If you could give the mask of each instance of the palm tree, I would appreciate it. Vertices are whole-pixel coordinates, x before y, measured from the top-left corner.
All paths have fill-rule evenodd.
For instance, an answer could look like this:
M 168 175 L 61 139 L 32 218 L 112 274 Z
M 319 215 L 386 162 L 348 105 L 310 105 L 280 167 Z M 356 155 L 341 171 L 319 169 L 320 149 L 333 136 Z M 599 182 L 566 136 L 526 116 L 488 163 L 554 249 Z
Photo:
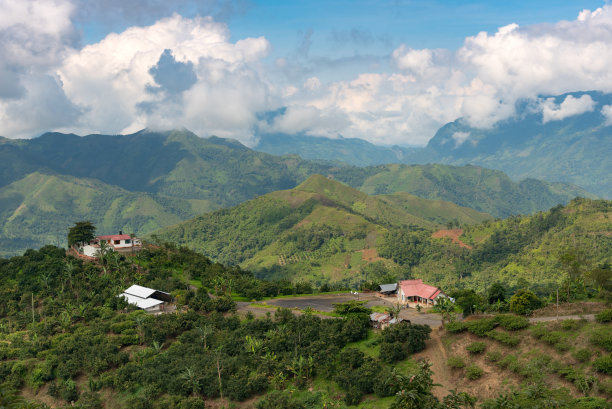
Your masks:
M 184 372 L 179 377 L 184 380 L 186 385 L 191 391 L 192 395 L 196 395 L 200 387 L 200 381 L 198 376 L 194 370 L 190 368 L 186 368 Z
M 204 349 L 205 351 L 207 348 L 207 340 L 208 336 L 212 335 L 213 331 L 213 329 L 210 325 L 206 325 L 203 327 L 200 326 L 196 328 L 198 332 L 198 334 L 200 338 L 203 343 Z

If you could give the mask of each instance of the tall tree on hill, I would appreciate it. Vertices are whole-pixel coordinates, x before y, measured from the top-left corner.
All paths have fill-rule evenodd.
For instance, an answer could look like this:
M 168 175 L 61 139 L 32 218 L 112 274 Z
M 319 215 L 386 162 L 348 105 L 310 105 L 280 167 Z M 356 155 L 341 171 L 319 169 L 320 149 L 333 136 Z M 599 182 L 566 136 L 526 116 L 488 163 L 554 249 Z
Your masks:
M 67 238 L 69 247 L 75 244 L 80 243 L 86 243 L 92 240 L 95 236 L 95 232 L 96 228 L 91 221 L 82 221 L 75 223 L 75 225 L 69 229 Z

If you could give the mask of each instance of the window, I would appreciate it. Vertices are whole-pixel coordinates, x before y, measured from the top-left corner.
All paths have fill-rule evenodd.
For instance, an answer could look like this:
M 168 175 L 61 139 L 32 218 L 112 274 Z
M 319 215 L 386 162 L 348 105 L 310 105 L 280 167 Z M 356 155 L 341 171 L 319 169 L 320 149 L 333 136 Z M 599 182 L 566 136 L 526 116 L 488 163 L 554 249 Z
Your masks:
M 120 244 L 120 240 L 114 240 L 114 244 L 116 245 Z
M 126 239 L 125 242 L 125 244 L 130 244 L 131 242 L 131 240 L 130 239 Z

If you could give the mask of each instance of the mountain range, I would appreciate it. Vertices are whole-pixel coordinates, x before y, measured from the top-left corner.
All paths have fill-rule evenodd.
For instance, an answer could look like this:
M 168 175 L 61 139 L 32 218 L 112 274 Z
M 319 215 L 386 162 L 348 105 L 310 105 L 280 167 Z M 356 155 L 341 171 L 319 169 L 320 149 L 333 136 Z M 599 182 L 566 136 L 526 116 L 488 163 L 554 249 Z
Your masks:
M 97 226 L 100 233 L 112 233 L 120 230 L 141 235 L 212 210 L 237 205 L 255 197 L 274 191 L 292 189 L 313 174 L 323 174 L 369 194 L 409 193 L 428 199 L 445 200 L 499 217 L 545 209 L 560 203 L 566 203 L 575 196 L 592 197 L 589 193 L 575 186 L 530 180 L 514 183 L 505 173 L 474 166 L 420 165 L 389 165 L 358 167 L 338 162 L 305 160 L 296 155 L 276 156 L 251 150 L 236 141 L 214 137 L 201 138 L 184 129 L 161 132 L 146 130 L 130 135 L 90 135 L 82 137 L 72 134 L 48 133 L 28 141 L 0 138 L 0 255 L 16 254 L 30 247 L 39 247 L 47 243 L 64 244 L 65 231 L 76 221 L 89 219 Z
M 534 178 L 554 182 L 564 182 L 574 184 L 602 197 L 612 198 L 612 160 L 612 123 L 602 113 L 602 108 L 612 106 L 612 95 L 599 92 L 575 92 L 561 95 L 540 97 L 539 102 L 520 100 L 515 107 L 515 115 L 487 129 L 481 129 L 470 126 L 461 118 L 442 126 L 424 148 L 392 146 L 377 146 L 362 140 L 345 138 L 333 139 L 301 135 L 261 135 L 256 150 L 277 154 L 298 154 L 307 159 L 337 159 L 351 164 L 363 166 L 391 163 L 406 163 L 411 164 L 440 163 L 456 165 L 471 164 L 501 170 L 515 180 Z M 565 102 L 582 101 L 585 105 L 581 113 L 563 112 L 562 108 Z

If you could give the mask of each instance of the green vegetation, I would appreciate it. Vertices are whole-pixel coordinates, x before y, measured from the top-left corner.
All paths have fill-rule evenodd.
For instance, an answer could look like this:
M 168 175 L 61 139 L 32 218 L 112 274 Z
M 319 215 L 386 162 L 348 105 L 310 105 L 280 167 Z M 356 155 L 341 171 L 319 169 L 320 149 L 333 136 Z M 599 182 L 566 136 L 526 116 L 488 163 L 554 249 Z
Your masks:
M 63 249 L 47 245 L 38 251 L 30 250 L 21 256 L 0 260 L 0 293 L 4 301 L 0 307 L 0 403 L 5 407 L 49 408 L 46 404 L 26 403 L 16 395 L 21 390 L 56 407 L 99 408 L 103 407 L 162 408 L 180 409 L 209 407 L 209 401 L 232 406 L 255 396 L 258 408 L 296 408 L 343 407 L 329 389 L 339 390 L 346 405 L 359 405 L 364 395 L 388 398 L 386 407 L 399 408 L 424 405 L 441 409 L 471 407 L 475 399 L 464 393 L 453 393 L 440 402 L 433 395 L 430 365 L 425 362 L 402 365 L 406 370 L 393 369 L 384 359 L 379 359 L 352 346 L 372 342 L 367 308 L 357 301 L 337 305 L 335 310 L 345 318 L 321 319 L 311 314 L 293 315 L 290 310 L 280 308 L 272 315 L 257 319 L 248 314 L 243 320 L 233 312 L 236 306 L 229 294 L 241 294 L 258 281 L 248 272 L 214 263 L 203 256 L 185 249 L 168 245 L 142 250 L 133 260 L 113 253 L 98 263 L 85 262 L 66 255 Z M 146 314 L 116 295 L 133 282 L 172 293 L 178 312 L 157 315 Z M 424 350 L 430 327 L 402 323 L 384 330 L 380 335 L 381 344 L 397 347 L 403 355 Z M 186 280 L 199 280 L 203 286 L 194 291 L 185 287 Z
M 480 354 L 484 352 L 486 348 L 486 344 L 483 342 L 474 342 L 470 344 L 466 347 L 467 351 L 472 354 Z
M 466 377 L 470 380 L 476 380 L 482 377 L 484 373 L 484 370 L 478 366 L 474 364 L 470 365 L 470 366 L 466 367 L 465 372 Z
M 12 255 L 50 243 L 65 245 L 62 234 L 77 220 L 91 220 L 103 235 L 121 230 L 142 235 L 216 209 L 235 205 L 273 191 L 293 188 L 314 174 L 328 175 L 366 193 L 384 193 L 393 195 L 380 197 L 379 201 L 393 207 L 404 207 L 404 212 L 434 224 L 479 222 L 488 218 L 485 212 L 497 217 L 546 209 L 559 203 L 565 203 L 576 195 L 589 196 L 586 192 L 569 186 L 544 184 L 535 181 L 520 189 L 501 172 L 472 167 L 434 166 L 381 166 L 360 168 L 335 162 L 306 161 L 295 155 L 279 157 L 253 151 L 234 141 L 214 137 L 203 139 L 186 130 L 155 132 L 145 130 L 132 135 L 91 135 L 83 137 L 52 133 L 30 140 L 3 140 L 0 146 L 0 243 L 1 255 Z M 355 200 L 353 210 L 358 212 L 362 204 Z M 453 206 L 450 201 L 479 211 Z M 410 194 L 438 201 L 429 202 Z

